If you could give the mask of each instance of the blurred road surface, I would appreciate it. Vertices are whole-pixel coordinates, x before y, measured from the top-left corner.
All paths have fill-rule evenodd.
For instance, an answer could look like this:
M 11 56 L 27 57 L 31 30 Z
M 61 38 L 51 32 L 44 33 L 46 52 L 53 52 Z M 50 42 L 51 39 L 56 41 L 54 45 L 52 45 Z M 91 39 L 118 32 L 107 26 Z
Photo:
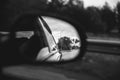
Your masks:
M 98 78 L 98 77 L 86 74 L 81 72 L 79 73 L 70 72 L 70 71 L 68 72 L 64 70 L 60 70 L 53 67 L 54 68 L 46 68 L 41 66 L 37 67 L 39 66 L 27 66 L 22 65 L 18 66 L 15 66 L 7 67 L 3 69 L 3 73 L 7 75 L 15 77 L 19 79 L 26 80 L 102 80 Z

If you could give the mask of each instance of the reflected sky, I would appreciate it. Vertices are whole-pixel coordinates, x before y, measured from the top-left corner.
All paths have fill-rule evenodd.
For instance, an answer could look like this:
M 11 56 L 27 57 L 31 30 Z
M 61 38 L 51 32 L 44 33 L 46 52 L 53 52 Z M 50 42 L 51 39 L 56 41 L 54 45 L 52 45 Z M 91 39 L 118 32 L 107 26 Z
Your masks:
M 56 42 L 58 42 L 58 38 L 65 36 L 72 38 L 79 39 L 78 33 L 77 32 L 73 26 L 66 22 L 62 21 L 58 19 L 47 17 L 43 17 L 44 19 L 47 23 L 51 29 L 54 37 L 55 37 Z

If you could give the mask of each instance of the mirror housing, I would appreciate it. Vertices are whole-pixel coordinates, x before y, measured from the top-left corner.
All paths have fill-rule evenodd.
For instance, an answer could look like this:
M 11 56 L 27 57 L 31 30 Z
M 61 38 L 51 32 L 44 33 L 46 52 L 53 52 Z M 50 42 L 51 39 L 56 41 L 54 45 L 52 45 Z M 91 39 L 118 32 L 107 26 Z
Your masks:
M 44 30 L 43 33 L 38 29 L 42 27 L 41 26 L 41 25 L 46 26 L 46 25 L 51 28 L 52 28 L 51 32 L 47 29 L 46 29 L 49 34 L 47 34 L 47 35 L 51 34 L 50 35 L 53 39 L 52 38 L 53 42 L 55 40 L 55 42 L 52 44 L 56 44 L 57 45 L 57 48 L 52 47 L 54 48 L 51 49 L 56 49 L 59 53 L 56 55 L 59 55 L 60 58 L 60 54 L 63 51 L 60 52 L 60 47 L 58 47 L 61 43 L 59 45 L 58 40 L 59 40 L 61 39 L 61 40 L 68 39 L 67 43 L 69 40 L 72 44 L 72 39 L 71 39 L 68 37 L 65 36 L 68 34 L 65 34 L 66 33 L 70 33 L 68 32 L 72 31 L 71 35 L 74 34 L 73 36 L 77 36 L 78 40 L 79 43 L 80 41 L 80 46 L 79 44 L 76 48 L 79 48 L 79 50 L 75 51 L 77 53 L 75 53 L 76 55 L 72 54 L 72 52 L 71 52 L 72 57 L 74 55 L 74 59 L 66 60 L 57 60 L 59 61 L 55 60 L 57 61 L 50 59 L 48 59 L 48 56 L 45 60 L 45 58 L 41 57 L 41 59 L 39 58 L 39 61 L 38 58 L 36 60 L 36 56 L 34 58 L 28 57 L 29 60 L 35 62 L 40 63 L 38 62 L 49 63 L 57 63 L 70 62 L 78 59 L 80 60 L 84 55 L 84 54 L 86 47 L 86 36 L 82 28 L 81 27 L 83 26 L 78 25 L 78 22 L 76 25 L 76 21 L 74 24 L 74 21 L 72 19 L 64 18 L 63 17 L 59 18 L 58 16 L 54 17 L 49 16 L 42 16 L 43 22 L 42 21 L 42 25 L 40 22 L 38 18 L 39 18 L 39 15 L 29 16 L 28 15 L 23 17 L 17 20 L 19 21 L 16 21 L 16 25 L 15 23 L 13 27 L 12 27 L 10 35 L 13 40 L 15 37 L 15 32 L 23 29 L 24 31 L 24 29 L 28 30 L 30 30 L 28 29 L 33 30 L 33 31 L 35 35 L 37 31 L 37 36 L 41 36 L 39 34 L 44 34 L 44 36 L 45 36 Z M 42 43 L 40 41 L 42 38 L 38 37 L 38 40 L 37 41 L 34 41 L 34 38 L 33 41 L 34 42 L 31 42 L 32 39 L 28 40 L 28 41 L 27 45 L 23 44 L 21 48 L 20 46 L 20 54 L 25 55 L 23 54 L 28 54 L 24 56 L 26 57 L 25 58 L 31 54 L 32 54 L 34 53 L 30 53 L 33 51 L 28 51 L 35 47 L 37 47 L 37 53 L 34 54 L 40 57 L 40 55 L 37 54 L 39 53 L 40 51 L 42 55 L 46 55 L 45 54 L 45 53 L 43 54 L 43 52 L 47 50 L 48 52 L 49 48 L 42 47 L 44 48 L 42 49 L 40 49 L 40 45 L 38 45 Z M 24 27 L 22 27 L 20 26 L 21 28 L 22 29 L 19 29 L 19 25 L 20 25 L 21 25 L 22 20 L 26 19 L 25 18 L 31 19 L 30 18 L 35 20 L 36 23 L 33 23 L 35 24 L 37 23 L 37 26 L 40 26 L 39 28 L 37 27 L 25 28 L 25 26 L 23 26 L 23 23 L 22 26 Z M 54 36 L 56 36 L 58 37 L 55 33 L 53 37 L 52 32 L 55 32 L 55 28 L 61 31 L 59 31 L 59 32 L 66 29 L 67 32 L 64 31 L 61 33 L 66 32 L 63 34 L 58 34 L 63 36 L 64 37 L 60 37 L 58 38 L 61 38 L 57 40 L 57 44 L 55 38 Z M 49 40 L 46 41 L 46 40 L 46 37 L 45 38 L 43 37 L 43 41 L 45 41 L 45 45 L 49 46 L 50 45 L 46 44 L 47 42 L 47 41 L 50 41 L 50 37 L 49 39 L 47 38 Z M 70 51 L 69 49 L 69 52 L 68 52 L 66 52 L 70 54 L 70 52 L 72 50 L 75 48 L 75 47 L 72 46 L 72 47 L 70 46 L 71 44 L 69 43 L 70 48 L 71 47 L 71 49 Z M 30 46 L 29 44 L 34 47 L 31 47 L 27 49 L 25 48 Z M 54 24 L 47 24 L 50 23 L 51 20 L 52 22 L 53 20 Z M 59 25 L 58 24 L 56 28 L 54 25 L 55 25 L 55 21 L 57 25 L 58 23 Z M 32 43 L 39 41 L 37 42 L 39 43 L 31 44 Z M 65 27 L 60 27 L 61 25 Z M 70 31 L 68 30 L 67 29 L 67 28 L 71 30 Z M 34 30 L 37 30 L 35 33 Z M 69 48 L 68 45 L 66 46 Z M 34 56 L 32 55 L 31 55 L 32 57 Z M 49 58 L 51 56 L 50 54 Z M 64 45 L 65 47 L 65 42 Z M 48 60 L 46 60 L 47 58 Z M 44 17 L 44 20 L 43 18 Z M 36 20 L 37 18 L 37 21 Z M 43 61 L 42 59 L 43 58 Z
M 81 45 L 84 45 L 81 48 L 81 49 L 80 53 L 84 53 L 86 48 L 86 34 L 84 30 L 84 28 L 85 27 L 81 26 L 80 22 L 74 19 L 72 15 L 68 12 L 66 12 L 70 9 L 69 8 L 63 9 L 62 10 L 63 4 L 59 10 L 56 6 L 58 6 L 47 2 L 47 0 L 39 0 L 38 2 L 32 3 L 32 1 L 27 3 L 26 3 L 22 0 L 17 1 L 19 0 L 14 1 L 8 0 L 8 2 L 4 2 L 3 4 L 5 5 L 1 5 L 3 9 L 0 10 L 2 10 L 1 13 L 0 18 L 1 16 L 0 22 L 0 26 L 2 26 L 3 26 L 3 28 L 1 27 L 1 31 L 2 30 L 10 31 L 11 35 L 10 33 L 10 38 L 14 45 L 14 41 L 12 41 L 14 38 L 14 33 L 11 33 L 15 31 L 13 30 L 16 29 L 16 25 L 18 25 L 19 21 L 23 19 L 25 17 L 32 18 L 40 15 L 41 16 L 47 16 L 59 19 L 67 22 L 73 25 L 78 32 L 79 36 L 81 36 L 82 39 L 80 40 L 82 41 Z M 72 61 L 81 59 L 81 57 L 85 54 L 82 54 L 78 56 L 73 60 Z M 55 8 L 56 9 L 51 9 L 51 6 Z M 20 56 L 20 60 L 22 57 L 24 56 Z M 13 53 L 12 58 L 13 56 L 13 55 L 16 56 Z M 14 60 L 17 59 L 16 57 Z M 70 61 L 65 61 L 68 62 Z M 17 57 L 19 57 L 18 55 Z M 32 4 L 29 4 L 30 3 Z M 31 63 L 31 60 L 30 61 Z

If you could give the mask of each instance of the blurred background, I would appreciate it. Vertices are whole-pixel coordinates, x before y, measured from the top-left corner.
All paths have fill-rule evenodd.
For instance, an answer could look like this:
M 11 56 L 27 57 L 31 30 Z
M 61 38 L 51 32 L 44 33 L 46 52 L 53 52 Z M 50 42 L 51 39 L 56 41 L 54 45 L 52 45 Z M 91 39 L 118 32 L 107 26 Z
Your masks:
M 46 8 L 47 8 L 47 10 L 54 13 L 58 13 L 63 15 L 64 16 L 70 17 L 79 22 L 83 27 L 86 31 L 88 44 L 86 53 L 84 57 L 83 56 L 83 61 L 78 61 L 61 65 L 54 65 L 54 68 L 61 70 L 74 72 L 78 74 L 85 73 L 90 74 L 104 78 L 110 80 L 120 80 L 120 1 L 118 0 L 45 0 L 48 7 L 43 7 Z M 0 35 L 3 42 L 8 39 L 7 34 L 2 32 Z M 27 7 L 32 5 L 31 4 L 33 3 L 34 4 L 38 2 L 31 1 Z M 51 70 L 50 67 L 51 66 L 46 66 L 46 68 Z M 1 31 L 5 30 L 2 27 L 1 26 Z M 28 3 L 26 2 L 28 1 L 24 0 L 23 3 Z M 22 5 L 17 5 L 17 8 L 20 8 L 18 7 Z M 37 69 L 42 69 L 38 67 L 37 67 Z

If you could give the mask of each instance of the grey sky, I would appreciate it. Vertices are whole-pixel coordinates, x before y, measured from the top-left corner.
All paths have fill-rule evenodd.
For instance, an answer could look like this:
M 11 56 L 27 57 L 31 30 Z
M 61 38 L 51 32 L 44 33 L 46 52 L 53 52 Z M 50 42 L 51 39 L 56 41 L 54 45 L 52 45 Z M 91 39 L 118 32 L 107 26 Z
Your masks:
M 64 21 L 58 19 L 46 17 L 44 17 L 44 19 L 47 23 L 51 29 L 53 34 L 56 39 L 61 38 L 59 37 L 67 36 L 73 38 L 78 38 L 78 34 L 75 28 L 71 25 Z
M 120 1 L 120 0 L 83 0 L 84 2 L 85 7 L 92 6 L 93 5 L 99 7 L 103 6 L 105 3 L 106 2 L 108 2 L 111 7 L 111 8 L 115 7 L 117 2 Z

